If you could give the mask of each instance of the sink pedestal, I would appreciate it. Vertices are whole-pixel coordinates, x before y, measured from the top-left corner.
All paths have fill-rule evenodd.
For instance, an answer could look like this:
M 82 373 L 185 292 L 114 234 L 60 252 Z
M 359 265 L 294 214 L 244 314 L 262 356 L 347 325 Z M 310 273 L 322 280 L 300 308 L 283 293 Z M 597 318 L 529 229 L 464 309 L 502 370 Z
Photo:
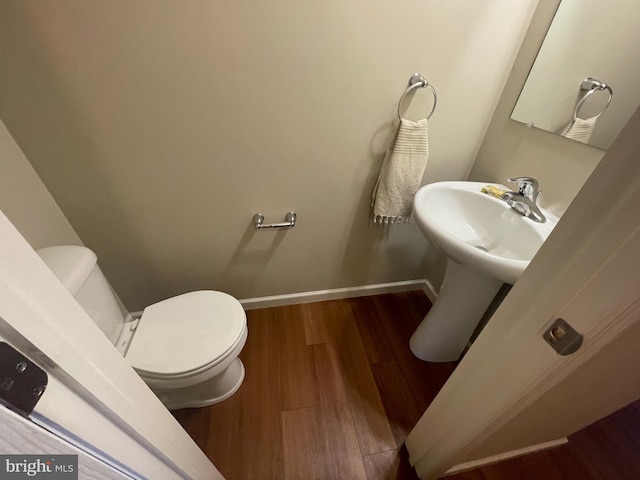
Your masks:
M 410 342 L 410 349 L 416 357 L 429 362 L 446 362 L 458 360 L 484 313 L 503 284 L 502 282 L 488 275 L 471 270 L 447 258 L 446 272 L 440 291 L 435 303 L 411 337 Z

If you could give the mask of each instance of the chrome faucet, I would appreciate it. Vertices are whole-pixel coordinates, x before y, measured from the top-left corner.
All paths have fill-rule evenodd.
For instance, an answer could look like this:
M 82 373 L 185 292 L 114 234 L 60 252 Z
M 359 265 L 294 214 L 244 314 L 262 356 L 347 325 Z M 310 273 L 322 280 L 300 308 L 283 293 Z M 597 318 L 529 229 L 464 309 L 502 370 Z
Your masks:
M 537 197 L 540 192 L 539 188 L 539 183 L 535 178 L 529 177 L 516 177 L 508 179 L 509 183 L 518 183 L 518 191 L 509 191 L 503 194 L 502 199 L 506 201 L 508 205 L 522 215 L 538 223 L 546 223 L 546 218 L 540 210 L 537 204 Z

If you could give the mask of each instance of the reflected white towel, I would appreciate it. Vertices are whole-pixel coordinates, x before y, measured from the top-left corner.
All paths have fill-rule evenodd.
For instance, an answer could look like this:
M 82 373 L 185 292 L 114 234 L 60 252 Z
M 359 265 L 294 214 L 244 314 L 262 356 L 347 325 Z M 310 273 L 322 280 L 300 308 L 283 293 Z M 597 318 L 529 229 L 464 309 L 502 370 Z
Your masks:
M 428 127 L 426 119 L 415 122 L 405 119 L 401 119 L 388 146 L 378 179 L 372 194 L 373 223 L 408 223 L 411 215 L 413 199 L 422 179 L 428 158 Z
M 588 143 L 596 123 L 597 117 L 590 117 L 592 118 L 584 119 L 578 118 L 572 122 L 562 131 L 561 135 L 567 138 L 583 143 Z

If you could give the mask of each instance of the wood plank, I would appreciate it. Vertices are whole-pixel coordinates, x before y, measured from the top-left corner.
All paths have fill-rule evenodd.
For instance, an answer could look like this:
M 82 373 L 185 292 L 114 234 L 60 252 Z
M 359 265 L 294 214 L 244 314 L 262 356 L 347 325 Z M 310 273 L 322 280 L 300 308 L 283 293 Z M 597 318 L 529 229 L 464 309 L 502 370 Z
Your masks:
M 601 477 L 593 474 L 588 466 L 576 455 L 575 447 L 570 444 L 559 448 L 552 449 L 548 451 L 549 455 L 557 465 L 558 469 L 562 472 L 563 478 L 567 479 L 596 480 Z
M 275 315 L 275 334 L 278 339 L 277 350 L 280 394 L 280 410 L 289 410 L 316 405 L 317 401 L 317 393 L 315 375 L 311 347 L 307 345 L 305 333 L 303 308 L 299 305 L 271 308 Z
M 625 432 L 632 429 L 640 430 L 640 420 L 626 415 L 635 405 L 631 405 L 588 427 L 569 438 L 571 450 L 587 468 L 594 478 L 640 478 L 640 441 L 632 437 L 626 437 Z
M 300 478 L 352 479 L 411 479 L 416 477 L 406 458 L 405 448 L 396 451 L 407 430 L 443 384 L 455 364 L 431 364 L 415 359 L 408 348 L 408 339 L 428 307 L 422 292 L 405 292 L 378 297 L 324 302 L 292 307 L 248 311 L 249 337 L 241 356 L 246 368 L 245 382 L 239 391 L 226 401 L 213 407 L 175 411 L 175 416 L 228 480 Z M 542 478 L 549 480 L 640 479 L 640 403 L 636 403 L 572 436 L 569 445 L 544 452 L 544 456 L 527 456 L 448 477 L 453 480 L 485 480 Z M 286 410 L 281 401 L 305 403 L 303 395 L 295 392 L 301 384 L 314 391 L 315 406 Z M 367 315 L 379 323 L 373 326 L 364 320 Z
M 636 402 L 569 437 L 569 444 L 560 447 L 510 460 L 460 474 L 445 477 L 452 480 L 468 480 L 474 478 L 467 476 L 481 472 L 486 480 L 496 480 L 518 478 L 543 478 L 551 480 L 608 480 L 640 478 L 640 434 L 640 417 L 639 412 L 640 402 Z
M 425 362 L 415 357 L 409 349 L 409 340 L 413 332 L 430 308 L 430 302 L 422 291 L 383 295 L 363 299 L 352 299 L 352 307 L 358 327 L 363 337 L 370 339 L 365 344 L 383 403 L 392 424 L 399 421 L 393 431 L 396 441 L 404 441 L 399 435 L 407 435 L 406 425 L 413 427 L 455 368 L 456 362 L 436 364 Z M 407 409 L 398 399 L 398 391 L 411 408 Z M 386 372 L 391 368 L 394 372 Z
M 393 450 L 370 455 L 363 457 L 364 461 L 367 478 L 369 480 L 418 480 L 416 473 L 409 463 L 407 450 L 403 447 L 397 451 Z
M 375 381 L 381 397 L 389 423 L 397 445 L 401 445 L 408 434 L 422 415 L 433 397 L 422 386 L 420 382 L 411 383 L 411 378 L 407 376 L 407 372 L 397 361 L 376 364 L 371 366 L 374 374 Z
M 335 344 L 331 343 L 318 344 L 313 347 L 320 397 L 319 411 L 321 420 L 320 425 L 323 442 L 323 452 L 324 466 L 327 478 L 362 480 L 366 479 L 363 461 L 358 444 L 358 438 L 352 414 Z
M 385 336 L 393 348 L 395 357 L 403 367 L 407 380 L 411 385 L 423 387 L 429 392 L 429 403 L 437 394 L 456 367 L 458 362 L 431 363 L 423 361 L 414 356 L 409 347 L 409 340 L 416 328 L 421 323 L 431 306 L 430 302 L 422 290 L 412 292 L 403 292 L 397 295 L 381 296 L 374 299 L 377 308 L 385 313 L 381 316 L 385 327 Z M 360 328 L 367 328 L 367 326 L 359 324 Z
M 342 337 L 346 325 L 353 321 L 353 313 L 348 300 L 334 300 L 328 301 L 305 304 L 299 306 L 302 312 L 305 330 L 306 342 L 309 345 L 324 343 L 334 341 Z
M 441 478 L 448 480 L 487 480 L 480 469 L 473 469 L 475 470 L 466 471 L 455 475 L 450 475 Z M 515 478 L 511 480 L 516 480 Z
M 399 333 L 395 330 L 397 326 L 396 317 L 398 312 L 389 307 L 388 301 L 394 295 L 383 295 L 350 300 L 350 305 L 358 326 L 369 363 L 373 364 L 388 361 L 396 360 L 394 344 L 398 341 Z
M 325 472 L 322 452 L 323 444 L 319 429 L 316 406 L 282 412 L 282 424 L 284 451 L 286 460 L 284 471 L 285 480 L 317 479 L 323 480 L 328 478 Z
M 182 423 L 198 444 L 226 478 L 237 480 L 269 479 L 280 480 L 284 474 L 284 456 L 282 448 L 279 397 L 277 351 L 279 347 L 278 323 L 276 319 L 276 312 L 270 309 L 247 311 L 249 333 L 247 343 L 240 356 L 245 366 L 246 372 L 244 383 L 235 395 L 222 403 L 204 408 L 190 409 L 173 412 L 175 417 Z
M 479 478 L 487 480 L 511 480 L 515 478 L 519 480 L 588 480 L 598 478 L 631 478 L 629 477 L 592 477 L 580 464 L 576 465 L 570 464 L 574 459 L 567 451 L 565 446 L 547 451 L 535 453 L 469 471 L 445 477 L 449 480 L 469 480 Z M 551 453 L 555 451 L 562 451 L 563 458 L 559 464 Z
M 247 313 L 249 324 L 249 339 L 240 357 L 245 364 L 246 373 L 245 382 L 239 391 L 232 397 L 234 407 L 230 419 L 225 418 L 228 414 L 224 407 L 213 411 L 217 413 L 212 419 L 212 423 L 231 422 L 231 437 L 216 436 L 214 444 L 220 451 L 229 452 L 228 448 L 220 446 L 230 443 L 233 449 L 224 463 L 233 463 L 233 474 L 227 478 L 252 480 L 256 478 L 267 479 L 281 479 L 284 474 L 284 456 L 281 439 L 281 430 L 279 396 L 277 379 L 279 375 L 277 358 L 279 334 L 276 313 L 271 309 Z
M 363 340 L 363 344 L 366 350 L 370 363 L 374 364 L 389 361 L 413 357 L 409 349 L 408 340 L 423 317 L 416 317 L 415 311 L 416 307 L 412 303 L 419 301 L 414 297 L 402 297 L 406 300 L 399 300 L 395 293 L 362 299 L 351 299 L 351 307 Z M 428 301 L 427 297 L 422 294 L 421 300 Z
M 341 355 L 342 363 L 346 365 L 345 372 L 347 379 L 349 402 L 352 408 L 353 415 L 361 453 L 365 455 L 389 450 L 398 447 L 394 438 L 378 391 L 370 369 L 364 357 L 364 352 L 359 341 L 354 341 L 352 345 L 341 345 Z
M 413 324 L 409 323 L 410 330 L 413 331 L 426 315 L 432 306 L 431 302 L 425 293 L 419 290 L 415 290 L 413 291 L 400 292 L 391 297 L 392 301 L 405 305 L 411 311 L 411 315 L 407 317 L 407 318 L 412 320 Z
M 486 480 L 511 480 L 515 479 L 522 480 L 567 480 L 555 462 L 550 456 L 547 451 L 543 451 L 481 468 L 481 471 Z M 451 480 L 457 477 L 452 475 Z
M 210 441 L 211 436 L 215 430 L 211 427 L 211 409 L 207 408 L 189 408 L 171 412 L 173 415 L 204 452 Z
M 333 312 L 340 311 L 340 315 L 331 315 L 325 317 L 327 339 L 334 343 L 336 350 L 340 374 L 344 379 L 348 399 L 352 412 L 361 454 L 365 455 L 393 449 L 398 446 L 395 441 L 376 385 L 369 364 L 353 314 L 347 315 L 350 310 L 349 300 L 337 300 L 342 306 L 332 305 Z

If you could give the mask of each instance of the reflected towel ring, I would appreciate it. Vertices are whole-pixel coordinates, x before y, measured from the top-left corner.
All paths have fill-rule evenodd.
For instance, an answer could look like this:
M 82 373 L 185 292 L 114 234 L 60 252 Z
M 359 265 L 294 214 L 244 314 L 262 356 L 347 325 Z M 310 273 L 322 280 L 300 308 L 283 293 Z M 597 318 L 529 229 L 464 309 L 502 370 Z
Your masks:
M 433 105 L 431 111 L 425 119 L 429 119 L 433 114 L 436 108 L 437 102 L 437 94 L 435 88 L 427 82 L 425 78 L 419 73 L 414 73 L 410 78 L 408 85 L 408 87 L 398 102 L 397 111 L 398 120 L 401 120 L 400 108 L 403 101 L 407 94 L 412 91 L 419 88 L 428 88 L 432 91 L 434 99 Z
M 575 105 L 574 109 L 573 122 L 577 120 L 580 109 L 584 104 L 588 97 L 597 91 L 609 90 L 609 97 L 606 104 L 600 113 L 592 118 L 596 119 L 602 115 L 605 112 L 612 100 L 613 92 L 610 86 L 591 77 L 587 77 L 582 81 L 580 88 L 580 93 L 587 92 Z

